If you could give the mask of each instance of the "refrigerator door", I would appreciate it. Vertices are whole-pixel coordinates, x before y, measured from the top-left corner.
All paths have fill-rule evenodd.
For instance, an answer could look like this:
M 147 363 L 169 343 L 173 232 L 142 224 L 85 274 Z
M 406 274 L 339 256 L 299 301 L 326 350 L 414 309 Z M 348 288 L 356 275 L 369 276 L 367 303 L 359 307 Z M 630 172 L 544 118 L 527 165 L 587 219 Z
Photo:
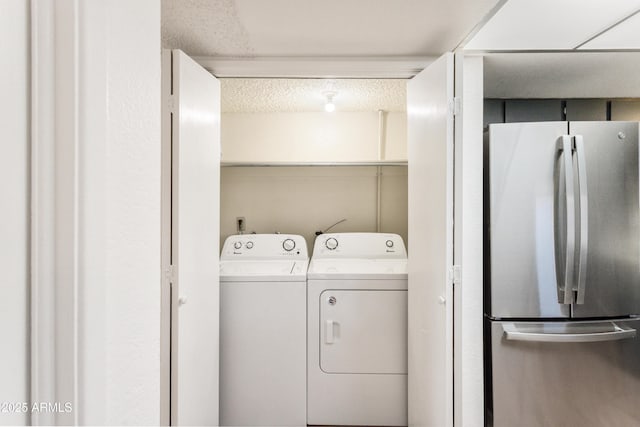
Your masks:
M 636 331 L 640 326 L 639 319 L 622 321 L 595 322 L 581 321 L 536 323 L 487 321 L 491 339 L 490 353 L 486 357 L 491 360 L 492 368 L 488 373 L 489 392 L 487 396 L 487 425 L 497 427 L 526 426 L 573 426 L 588 427 L 640 425 L 640 362 L 640 339 Z
M 575 142 L 575 161 L 581 187 L 586 178 L 586 188 L 576 189 L 577 229 L 576 254 L 576 303 L 573 307 L 573 318 L 621 316 L 640 313 L 640 241 L 638 169 L 638 146 L 639 126 L 638 122 L 570 122 L 570 132 Z
M 490 256 L 487 313 L 493 318 L 569 317 L 572 298 L 572 280 L 575 238 L 573 184 L 570 138 L 562 136 L 568 134 L 568 122 L 545 122 L 541 123 L 500 124 L 489 125 L 489 172 L 484 175 L 489 177 L 489 230 Z M 564 287 L 565 282 L 569 282 L 569 288 Z M 568 151 L 562 149 L 563 144 Z

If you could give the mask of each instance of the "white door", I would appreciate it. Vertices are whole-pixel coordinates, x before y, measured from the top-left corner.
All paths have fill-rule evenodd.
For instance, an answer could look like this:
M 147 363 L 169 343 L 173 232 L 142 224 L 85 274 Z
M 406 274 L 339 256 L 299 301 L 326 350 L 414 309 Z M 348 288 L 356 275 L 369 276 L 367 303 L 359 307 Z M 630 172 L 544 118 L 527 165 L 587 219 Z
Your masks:
M 409 426 L 453 426 L 453 288 L 449 276 L 449 270 L 453 262 L 453 159 L 454 124 L 453 111 L 454 89 L 454 56 L 448 52 L 408 82 L 407 92 L 408 134 L 408 166 L 409 205 L 408 232 L 410 237 L 408 248 L 408 404 Z
M 320 337 L 320 367 L 325 373 L 336 374 L 350 373 L 355 374 L 407 374 L 407 290 L 378 290 L 368 289 L 366 290 L 325 290 L 319 297 L 320 313 L 320 320 L 322 332 Z
M 165 270 L 163 323 L 165 335 L 170 323 L 170 341 L 164 345 L 164 370 L 170 369 L 170 378 L 165 377 L 163 388 L 170 390 L 170 416 L 164 413 L 163 421 L 170 417 L 172 425 L 218 425 L 219 353 L 219 205 L 220 183 L 220 86 L 218 80 L 180 50 L 165 51 L 163 58 L 164 92 L 164 184 L 165 215 L 163 220 L 165 246 L 163 264 Z M 167 396 L 163 396 L 163 405 L 168 405 Z

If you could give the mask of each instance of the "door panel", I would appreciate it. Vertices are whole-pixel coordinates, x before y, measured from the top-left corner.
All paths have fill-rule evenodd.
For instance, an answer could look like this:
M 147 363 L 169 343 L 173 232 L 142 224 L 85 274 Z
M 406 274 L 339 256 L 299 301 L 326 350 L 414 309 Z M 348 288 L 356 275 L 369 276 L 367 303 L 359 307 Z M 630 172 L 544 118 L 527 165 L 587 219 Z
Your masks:
M 326 290 L 320 296 L 320 366 L 323 371 L 329 373 L 360 373 L 407 374 L 407 291 L 383 290 Z
M 565 322 L 532 324 L 526 323 L 488 322 L 490 327 L 492 374 L 490 391 L 493 405 L 488 414 L 488 425 L 496 427 L 571 426 L 587 427 L 640 425 L 640 406 L 637 401 L 640 390 L 640 365 L 637 358 L 640 353 L 640 336 L 633 337 L 631 332 L 640 328 L 640 320 L 608 322 Z M 546 338 L 557 342 L 543 342 Z M 566 340 L 583 342 L 561 342 Z
M 305 282 L 225 282 L 221 283 L 220 390 L 220 425 L 237 426 L 263 425 L 268 426 L 300 426 L 306 424 L 306 289 Z
M 172 50 L 172 90 L 171 169 L 171 261 L 174 273 L 171 290 L 171 423 L 181 425 L 218 425 L 219 293 L 219 257 L 220 119 L 220 85 L 216 78 L 179 50 Z
M 562 160 L 558 155 L 557 145 L 560 137 L 568 132 L 566 121 L 538 123 L 506 124 L 490 125 L 489 135 L 490 217 L 490 315 L 497 318 L 514 317 L 569 317 L 571 306 L 558 303 L 557 276 L 563 277 L 563 270 L 556 268 L 556 261 L 560 260 L 559 266 L 566 265 L 563 259 L 566 244 L 556 248 L 554 229 L 556 223 L 554 205 L 562 204 L 557 196 L 554 178 L 557 166 Z M 559 230 L 559 235 L 566 234 L 566 230 Z
M 638 141 L 639 127 L 637 122 L 573 122 L 569 124 L 571 135 L 581 136 L 584 144 L 587 185 L 586 192 L 588 199 L 588 233 L 583 246 L 587 253 L 584 292 L 584 304 L 575 304 L 573 310 L 574 317 L 593 317 L 618 316 L 640 313 L 640 237 L 638 183 Z
M 454 54 L 445 54 L 409 81 L 407 86 L 408 146 L 409 166 L 408 171 L 409 205 L 408 232 L 411 237 L 408 243 L 408 409 L 410 425 L 449 427 L 453 424 L 453 289 L 448 270 L 453 264 L 453 198 L 454 76 Z

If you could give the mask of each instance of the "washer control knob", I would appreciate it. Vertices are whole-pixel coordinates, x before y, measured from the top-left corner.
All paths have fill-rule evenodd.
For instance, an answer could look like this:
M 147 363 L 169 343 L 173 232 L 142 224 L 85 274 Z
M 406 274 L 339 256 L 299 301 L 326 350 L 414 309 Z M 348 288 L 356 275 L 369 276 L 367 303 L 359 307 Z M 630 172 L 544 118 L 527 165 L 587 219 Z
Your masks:
M 386 241 L 386 245 L 388 248 L 392 248 L 394 246 L 394 242 L 392 240 L 388 240 Z
M 325 244 L 326 248 L 330 250 L 334 250 L 338 247 L 338 243 L 337 239 L 334 238 L 330 238 L 326 240 Z
M 238 241 L 234 243 L 234 248 L 236 249 L 240 249 L 242 247 L 242 243 L 239 241 Z
M 328 301 L 329 305 L 336 305 L 337 301 L 337 300 L 334 296 L 330 296 L 327 301 Z
M 288 252 L 292 250 L 296 247 L 295 241 L 292 239 L 285 239 L 282 245 L 286 252 L 287 251 Z
M 254 243 L 250 241 L 245 244 L 246 249 L 252 249 L 254 247 Z

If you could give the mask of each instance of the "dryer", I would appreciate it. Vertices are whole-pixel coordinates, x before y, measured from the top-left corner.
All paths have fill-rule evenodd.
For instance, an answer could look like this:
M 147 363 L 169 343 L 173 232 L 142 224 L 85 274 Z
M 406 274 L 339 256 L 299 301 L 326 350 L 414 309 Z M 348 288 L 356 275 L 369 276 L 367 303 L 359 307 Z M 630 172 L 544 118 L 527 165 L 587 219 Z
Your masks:
M 407 254 L 403 240 L 399 235 L 380 233 L 328 233 L 317 236 L 307 276 L 308 346 L 308 368 L 307 425 L 364 425 L 407 426 Z
M 261 425 L 284 426 L 306 425 L 306 276 L 308 261 L 306 242 L 302 236 L 278 234 L 232 235 L 225 241 L 220 260 L 220 426 L 252 426 Z

